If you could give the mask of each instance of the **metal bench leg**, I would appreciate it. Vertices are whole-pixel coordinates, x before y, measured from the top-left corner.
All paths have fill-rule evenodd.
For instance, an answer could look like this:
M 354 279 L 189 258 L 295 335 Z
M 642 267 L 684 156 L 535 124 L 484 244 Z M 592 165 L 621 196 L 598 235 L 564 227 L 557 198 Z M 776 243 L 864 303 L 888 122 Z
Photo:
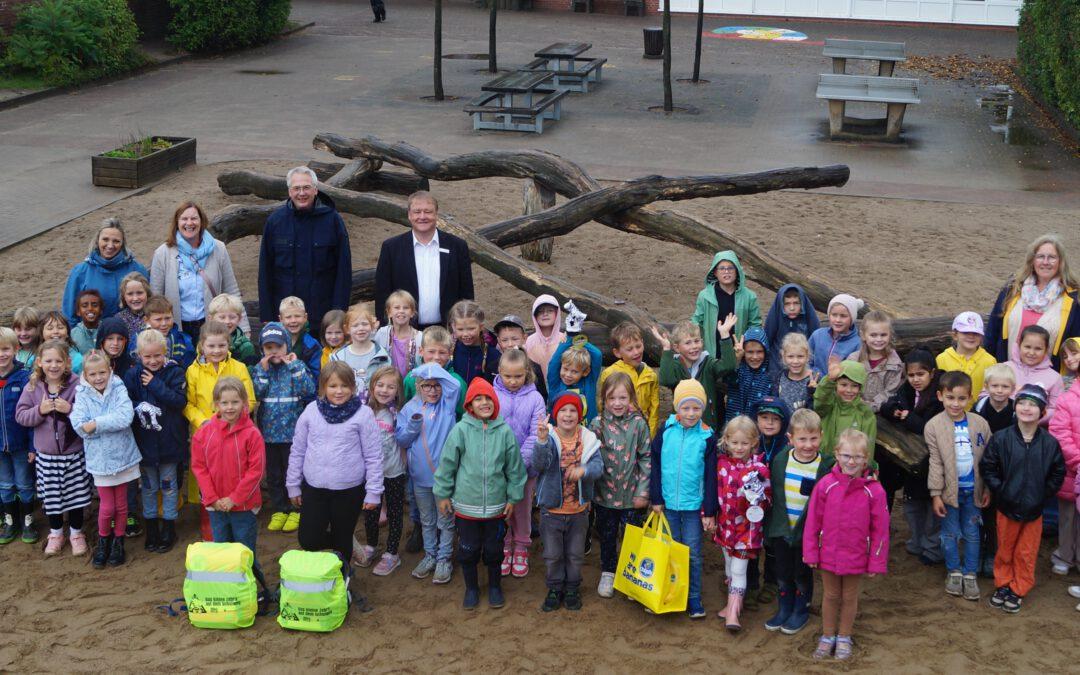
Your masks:
M 884 77 L 892 77 L 894 70 L 895 62 L 891 61 L 879 61 L 879 71 L 878 75 Z
M 829 123 L 830 137 L 835 138 L 839 136 L 842 132 L 845 109 L 845 101 L 841 100 L 829 100 Z
M 832 61 L 833 65 L 833 74 L 845 74 L 846 70 L 846 58 L 841 58 L 833 57 Z
M 886 138 L 889 140 L 898 140 L 901 132 L 903 119 L 906 108 L 906 103 L 889 103 L 887 106 L 887 115 Z

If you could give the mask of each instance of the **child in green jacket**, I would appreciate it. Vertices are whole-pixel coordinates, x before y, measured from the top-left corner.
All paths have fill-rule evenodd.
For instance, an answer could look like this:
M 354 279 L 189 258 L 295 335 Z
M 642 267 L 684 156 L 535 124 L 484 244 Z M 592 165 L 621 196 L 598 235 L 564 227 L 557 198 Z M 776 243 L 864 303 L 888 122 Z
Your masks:
M 458 559 L 465 582 L 464 609 L 473 610 L 480 604 L 477 565 L 481 558 L 488 570 L 488 602 L 492 608 L 503 607 L 504 598 L 501 588 L 501 567 L 503 560 L 504 521 L 510 518 L 516 505 L 522 500 L 527 474 L 513 431 L 499 415 L 499 400 L 491 384 L 477 376 L 470 385 L 465 396 L 466 415 L 451 430 L 445 442 L 434 478 L 433 493 L 444 515 L 454 514 L 459 538 Z
M 683 380 L 696 379 L 703 385 L 707 398 L 702 420 L 709 428 L 718 429 L 724 417 L 721 385 L 725 376 L 737 367 L 733 342 L 730 338 L 736 322 L 735 314 L 730 314 L 716 327 L 720 338 L 719 357 L 704 350 L 704 342 L 700 327 L 692 321 L 682 321 L 676 324 L 669 338 L 665 337 L 654 326 L 653 333 L 663 349 L 659 371 L 659 385 L 673 390 Z
M 874 466 L 874 451 L 877 424 L 874 412 L 861 398 L 861 392 L 867 378 L 866 368 L 858 361 L 846 360 L 842 361 L 832 360 L 829 364 L 827 377 L 819 384 L 814 395 L 814 410 L 820 415 L 822 422 L 821 452 L 823 456 L 833 457 L 836 444 L 842 431 L 848 428 L 858 429 L 868 436 L 868 458 L 870 465 Z

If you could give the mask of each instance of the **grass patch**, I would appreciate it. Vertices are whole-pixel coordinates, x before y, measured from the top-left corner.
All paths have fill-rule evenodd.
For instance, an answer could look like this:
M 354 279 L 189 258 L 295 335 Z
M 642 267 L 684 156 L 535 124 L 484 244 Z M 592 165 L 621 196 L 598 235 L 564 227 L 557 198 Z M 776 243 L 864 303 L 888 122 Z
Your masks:
M 12 74 L 0 72 L 0 89 L 32 90 L 41 89 L 46 87 L 44 80 L 31 75 L 19 74 Z

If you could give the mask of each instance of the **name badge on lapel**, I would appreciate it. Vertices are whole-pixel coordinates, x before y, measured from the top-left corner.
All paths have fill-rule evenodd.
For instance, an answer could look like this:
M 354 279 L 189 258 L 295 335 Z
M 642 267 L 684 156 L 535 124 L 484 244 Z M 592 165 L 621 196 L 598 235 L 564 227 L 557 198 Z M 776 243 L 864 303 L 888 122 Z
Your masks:
M 448 256 L 450 252 L 448 249 L 444 248 L 439 248 L 439 252 L 442 254 L 447 254 Z

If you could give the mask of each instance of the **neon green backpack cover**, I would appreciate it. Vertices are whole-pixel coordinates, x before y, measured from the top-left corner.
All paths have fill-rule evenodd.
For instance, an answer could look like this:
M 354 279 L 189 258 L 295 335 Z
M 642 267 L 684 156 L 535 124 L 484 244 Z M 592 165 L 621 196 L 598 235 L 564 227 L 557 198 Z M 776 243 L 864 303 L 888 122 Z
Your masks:
M 196 627 L 219 629 L 235 629 L 249 627 L 253 624 L 257 609 L 257 585 L 252 571 L 254 556 L 250 549 L 240 543 L 220 543 L 198 542 L 188 546 L 186 553 L 186 574 L 183 591 L 190 623 Z
M 282 628 L 315 632 L 330 632 L 342 625 L 348 610 L 348 598 L 339 557 L 334 553 L 291 550 L 284 553 L 279 560 L 281 578 L 278 623 Z

